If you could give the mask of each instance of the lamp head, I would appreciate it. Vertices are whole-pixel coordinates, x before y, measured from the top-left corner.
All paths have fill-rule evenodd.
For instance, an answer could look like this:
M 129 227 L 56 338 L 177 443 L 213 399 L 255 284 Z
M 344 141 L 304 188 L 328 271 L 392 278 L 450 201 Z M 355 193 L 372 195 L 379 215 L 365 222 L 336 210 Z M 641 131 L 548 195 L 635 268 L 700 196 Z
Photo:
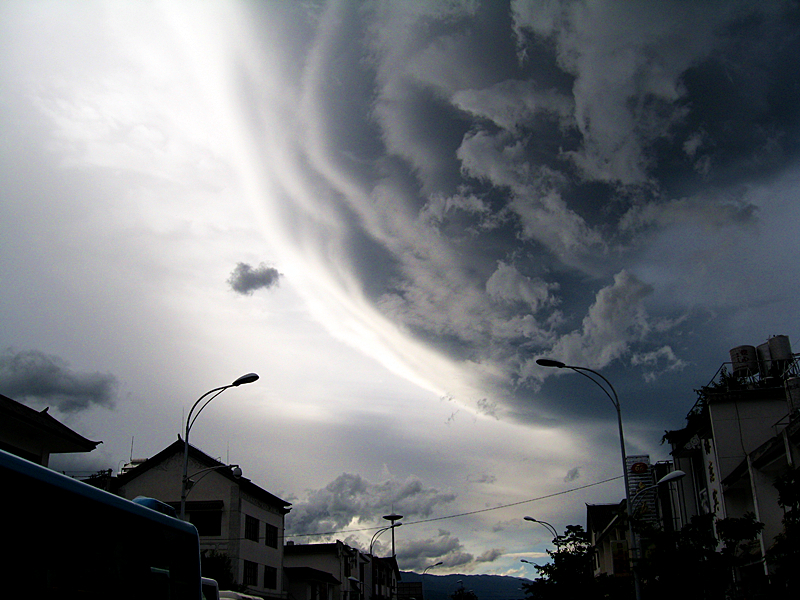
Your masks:
M 249 373 L 244 375 L 243 375 L 236 379 L 231 385 L 235 387 L 244 384 L 248 384 L 254 382 L 260 378 L 256 373 Z
M 537 519 L 534 518 L 530 516 L 526 516 L 525 515 L 524 520 L 532 522 L 538 522 Z
M 680 470 L 674 470 L 658 480 L 657 485 L 658 485 L 678 480 L 682 478 L 686 475 L 684 471 Z
M 399 515 L 399 514 L 394 513 L 392 514 L 383 516 L 383 519 L 387 520 L 393 523 L 403 518 L 403 515 Z
M 240 479 L 241 478 L 243 473 L 241 468 L 237 465 L 231 465 L 231 472 L 232 476 L 236 479 Z
M 540 358 L 536 360 L 537 364 L 544 367 L 552 367 L 563 368 L 567 365 L 560 361 L 555 360 L 547 358 Z

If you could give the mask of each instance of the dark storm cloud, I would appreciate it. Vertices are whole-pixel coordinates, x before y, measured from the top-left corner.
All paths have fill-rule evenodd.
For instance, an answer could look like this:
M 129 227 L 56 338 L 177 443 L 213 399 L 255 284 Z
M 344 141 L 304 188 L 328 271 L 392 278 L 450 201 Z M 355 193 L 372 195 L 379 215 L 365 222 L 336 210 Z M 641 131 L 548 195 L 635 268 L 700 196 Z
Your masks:
M 234 292 L 244 295 L 250 295 L 255 291 L 259 289 L 268 289 L 278 284 L 281 275 L 274 267 L 269 267 L 262 263 L 258 267 L 254 268 L 248 264 L 240 262 L 236 267 L 229 277 L 228 282 Z
M 397 532 L 398 537 L 402 536 L 401 542 L 397 544 L 397 559 L 403 563 L 405 569 L 416 570 L 421 570 L 433 563 L 442 561 L 443 568 L 457 569 L 461 571 L 470 571 L 480 563 L 492 563 L 504 554 L 503 549 L 493 548 L 485 551 L 476 557 L 468 551 L 458 537 L 453 536 L 449 531 L 439 529 L 438 536 L 429 538 L 421 539 L 408 538 L 412 535 L 411 529 L 404 531 L 402 529 Z
M 433 562 L 441 561 L 444 567 L 463 569 L 474 561 L 474 555 L 465 551 L 464 547 L 458 537 L 453 537 L 449 531 L 439 530 L 438 535 L 434 538 L 403 540 L 403 544 L 398 544 L 397 557 L 402 564 L 411 566 L 405 568 L 421 569 Z
M 346 528 L 357 517 L 361 523 L 374 523 L 381 527 L 386 523 L 380 516 L 393 511 L 409 518 L 423 518 L 429 516 L 437 506 L 453 502 L 455 494 L 445 493 L 433 488 L 426 488 L 418 478 L 411 477 L 403 481 L 388 481 L 377 484 L 370 482 L 359 475 L 343 473 L 324 488 L 310 492 L 306 500 L 294 502 L 292 512 L 288 515 L 286 528 L 288 535 L 330 532 Z
M 60 412 L 71 413 L 87 410 L 95 405 L 113 409 L 117 382 L 115 377 L 109 374 L 96 373 L 82 373 L 73 371 L 65 361 L 57 357 L 33 350 L 18 351 L 8 348 L 0 357 L 0 392 L 11 398 L 24 403 L 32 402 L 38 404 L 52 403 Z
M 800 93 L 795 80 L 800 65 L 799 10 L 794 2 L 712 3 L 523 2 L 408 6 L 400 2 L 358 12 L 358 19 L 345 19 L 338 4 L 323 14 L 312 71 L 357 77 L 352 90 L 333 81 L 309 90 L 309 104 L 322 119 L 319 136 L 328 152 L 318 166 L 357 219 L 358 235 L 386 252 L 355 252 L 346 257 L 381 312 L 418 338 L 457 361 L 494 372 L 517 407 L 530 404 L 546 374 L 532 360 L 543 354 L 598 369 L 621 363 L 638 371 L 640 385 L 655 385 L 686 368 L 693 356 L 684 341 L 723 289 L 729 309 L 748 286 L 726 268 L 719 249 L 735 237 L 757 246 L 759 219 L 776 201 L 754 197 L 744 185 L 791 166 L 800 148 Z M 347 109 L 354 89 L 372 102 L 366 115 Z M 497 415 L 501 406 L 479 396 L 470 400 L 483 413 Z M 685 260 L 689 269 L 678 270 L 664 262 L 670 251 Z M 353 39 L 359 40 L 347 53 L 322 52 Z M 570 402 L 547 406 L 557 414 L 571 411 Z M 343 146 L 349 156 L 372 157 L 352 164 L 341 158 Z

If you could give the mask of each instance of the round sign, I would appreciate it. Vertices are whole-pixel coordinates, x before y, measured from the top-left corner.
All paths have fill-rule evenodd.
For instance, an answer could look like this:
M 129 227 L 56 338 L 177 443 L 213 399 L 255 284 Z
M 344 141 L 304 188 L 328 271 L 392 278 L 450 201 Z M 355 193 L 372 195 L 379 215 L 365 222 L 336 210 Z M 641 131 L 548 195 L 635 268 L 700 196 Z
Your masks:
M 631 473 L 638 474 L 642 474 L 648 472 L 648 464 L 641 462 L 637 462 L 632 465 L 630 469 Z

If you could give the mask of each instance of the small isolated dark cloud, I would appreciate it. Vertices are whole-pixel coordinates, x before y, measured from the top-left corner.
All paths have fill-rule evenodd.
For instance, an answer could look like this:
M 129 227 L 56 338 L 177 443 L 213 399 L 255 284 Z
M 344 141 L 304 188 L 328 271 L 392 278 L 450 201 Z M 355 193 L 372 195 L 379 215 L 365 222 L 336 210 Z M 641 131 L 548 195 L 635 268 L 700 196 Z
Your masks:
M 488 473 L 482 473 L 477 475 L 468 476 L 467 480 L 472 483 L 492 484 L 497 481 L 497 477 L 495 475 Z
M 268 289 L 277 285 L 282 274 L 276 269 L 268 266 L 263 263 L 255 268 L 246 263 L 239 262 L 227 281 L 234 292 L 244 295 L 250 295 L 255 291 L 263 288 Z
M 569 482 L 574 481 L 580 478 L 580 467 L 576 467 L 568 471 L 564 479 L 565 482 Z
M 52 403 L 60 412 L 73 413 L 88 409 L 96 405 L 113 409 L 117 382 L 113 375 L 100 373 L 84 373 L 73 371 L 67 362 L 60 358 L 34 350 L 18 351 L 8 348 L 0 357 L 0 393 L 21 402 L 29 401 L 38 404 Z

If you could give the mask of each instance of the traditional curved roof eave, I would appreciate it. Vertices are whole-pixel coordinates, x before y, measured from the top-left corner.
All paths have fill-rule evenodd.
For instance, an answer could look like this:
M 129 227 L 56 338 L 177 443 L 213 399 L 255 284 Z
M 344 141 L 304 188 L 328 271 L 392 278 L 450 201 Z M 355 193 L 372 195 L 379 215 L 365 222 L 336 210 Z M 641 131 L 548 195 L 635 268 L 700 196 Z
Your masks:
M 37 431 L 46 436 L 50 444 L 47 450 L 52 454 L 82 452 L 89 452 L 95 449 L 103 441 L 93 441 L 84 437 L 60 422 L 49 414 L 48 407 L 40 411 L 35 410 L 4 395 L 0 394 L 0 417 L 7 426 L 10 422 L 17 421 L 22 425 Z

